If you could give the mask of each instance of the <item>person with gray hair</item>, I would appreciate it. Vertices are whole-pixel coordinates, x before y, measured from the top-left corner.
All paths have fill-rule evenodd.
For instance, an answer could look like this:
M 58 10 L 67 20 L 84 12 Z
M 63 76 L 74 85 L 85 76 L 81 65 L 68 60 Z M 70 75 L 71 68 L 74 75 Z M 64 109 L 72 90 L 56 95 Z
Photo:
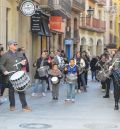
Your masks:
M 1 57 L 0 64 L 0 71 L 1 69 L 4 75 L 5 75 L 5 79 L 6 87 L 10 88 L 9 89 L 9 97 L 10 107 L 10 111 L 14 111 L 15 109 L 15 101 L 14 88 L 11 83 L 9 79 L 10 71 L 17 71 L 22 69 L 20 68 L 24 65 L 25 65 L 26 62 L 23 56 L 24 55 L 19 52 L 17 52 L 17 42 L 15 40 L 11 40 L 8 42 L 8 46 L 9 50 Z M 21 102 L 23 111 L 28 112 L 32 110 L 28 107 L 26 100 L 25 93 L 24 91 L 19 92 L 18 90 L 19 97 Z M 17 67 L 14 65 L 18 63 L 19 62 L 21 63 L 17 66 L 19 67 Z

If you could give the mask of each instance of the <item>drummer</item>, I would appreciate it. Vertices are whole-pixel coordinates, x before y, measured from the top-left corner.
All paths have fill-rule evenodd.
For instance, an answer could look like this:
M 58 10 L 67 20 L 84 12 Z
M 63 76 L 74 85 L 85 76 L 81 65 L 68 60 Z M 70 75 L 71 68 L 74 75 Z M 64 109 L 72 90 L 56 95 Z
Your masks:
M 52 64 L 52 68 L 53 69 L 49 70 L 50 79 L 51 78 L 52 89 L 52 94 L 53 100 L 58 100 L 59 92 L 59 87 L 60 79 L 62 78 L 62 74 L 60 70 L 58 69 L 58 65 L 55 63 Z M 55 79 L 58 79 L 56 80 L 55 81 L 57 82 L 53 82 L 54 80 L 52 80 L 53 79 L 55 78 L 53 77 L 57 77 Z
M 73 76 L 77 76 L 79 72 L 77 65 L 75 63 L 75 59 L 73 58 L 69 60 L 71 61 L 70 62 L 68 66 L 66 67 L 65 67 L 64 71 L 68 73 L 67 74 L 69 77 L 70 75 Z M 67 89 L 67 99 L 64 101 L 68 101 L 66 102 L 70 101 L 75 102 L 75 89 L 77 81 L 77 79 L 75 84 L 75 82 L 71 83 L 70 81 L 70 84 L 67 80 L 68 84 Z
M 16 71 L 21 70 L 21 68 L 24 64 L 25 66 L 26 61 L 24 59 L 23 54 L 22 54 L 18 52 L 17 51 L 17 42 L 15 40 L 11 40 L 8 42 L 8 46 L 9 50 L 1 57 L 0 64 L 0 68 L 5 76 L 5 81 L 6 85 L 9 89 L 9 97 L 10 107 L 10 111 L 14 111 L 15 109 L 15 97 L 14 92 L 15 92 L 13 87 L 9 80 L 10 71 Z M 26 101 L 25 93 L 23 90 L 22 92 L 18 92 L 23 111 L 28 112 L 32 110 L 28 107 L 28 105 Z M 16 68 L 15 64 L 18 63 L 20 62 L 20 63 Z
M 39 68 L 45 66 L 49 66 L 49 62 L 50 63 L 47 59 L 46 53 L 44 52 L 42 52 L 42 57 L 41 55 L 33 65 L 33 67 L 36 67 L 36 72 L 34 77 L 35 81 L 35 86 L 33 90 L 32 96 L 38 96 L 39 94 L 39 86 L 41 83 L 42 86 L 40 95 L 42 92 L 42 96 L 44 96 L 45 98 L 46 94 L 47 86 L 47 81 L 48 75 L 40 77 L 38 71 Z

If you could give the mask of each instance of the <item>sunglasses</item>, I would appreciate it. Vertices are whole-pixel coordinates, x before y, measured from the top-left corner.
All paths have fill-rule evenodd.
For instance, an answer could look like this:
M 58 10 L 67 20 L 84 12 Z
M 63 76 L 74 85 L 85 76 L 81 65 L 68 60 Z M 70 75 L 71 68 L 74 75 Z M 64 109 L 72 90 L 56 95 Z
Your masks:
M 17 44 L 12 44 L 15 46 L 17 46 Z

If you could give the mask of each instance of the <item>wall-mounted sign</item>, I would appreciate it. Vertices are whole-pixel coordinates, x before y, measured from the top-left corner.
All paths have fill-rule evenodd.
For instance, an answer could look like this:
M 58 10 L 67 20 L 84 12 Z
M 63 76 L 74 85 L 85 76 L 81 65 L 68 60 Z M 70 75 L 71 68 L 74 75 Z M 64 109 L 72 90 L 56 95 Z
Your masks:
M 61 16 L 51 16 L 50 19 L 50 29 L 53 30 L 61 30 L 62 18 Z
M 41 11 L 36 11 L 34 15 L 31 16 L 31 31 L 34 32 L 40 32 L 42 27 L 41 24 Z
M 73 40 L 71 39 L 65 39 L 64 41 L 65 45 L 72 45 L 73 44 Z
M 30 0 L 27 0 L 23 1 L 20 5 L 20 11 L 21 11 L 23 15 L 27 16 L 31 16 L 35 13 L 36 7 L 32 1 Z

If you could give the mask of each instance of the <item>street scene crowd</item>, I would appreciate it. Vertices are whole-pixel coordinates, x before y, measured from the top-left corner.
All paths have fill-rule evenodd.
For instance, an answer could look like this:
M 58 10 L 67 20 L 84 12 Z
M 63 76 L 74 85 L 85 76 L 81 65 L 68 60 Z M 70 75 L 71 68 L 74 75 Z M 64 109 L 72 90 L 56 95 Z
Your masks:
M 110 96 L 110 89 L 112 88 L 113 90 L 115 105 L 114 109 L 116 110 L 120 109 L 118 104 L 120 95 L 120 47 L 119 49 L 111 53 L 105 47 L 104 52 L 101 56 L 95 56 L 91 57 L 90 53 L 85 51 L 80 52 L 76 52 L 70 60 L 68 60 L 64 51 L 65 50 L 56 50 L 55 52 L 51 51 L 50 54 L 48 50 L 43 51 L 39 58 L 34 62 L 32 67 L 36 67 L 36 71 L 34 76 L 34 85 L 32 85 L 32 92 L 31 96 L 35 97 L 37 96 L 41 96 L 45 97 L 47 94 L 47 90 L 51 91 L 52 97 L 51 97 L 53 101 L 59 101 L 59 90 L 60 86 L 64 83 L 64 84 L 67 88 L 66 94 L 65 103 L 75 103 L 75 95 L 83 92 L 87 93 L 88 83 L 88 74 L 91 74 L 91 81 L 95 82 L 96 81 L 100 83 L 101 87 L 101 89 L 105 91 L 105 96 L 104 94 L 103 98 L 109 98 Z M 9 50 L 5 53 L 1 43 L 0 52 L 0 101 L 1 107 L 5 100 L 4 96 L 4 92 L 7 87 L 8 89 L 8 93 L 10 105 L 10 111 L 14 111 L 15 109 L 15 93 L 16 91 L 19 95 L 20 101 L 21 102 L 23 111 L 27 112 L 31 111 L 31 108 L 27 104 L 25 92 L 27 87 L 31 86 L 31 80 L 28 75 L 28 74 L 30 70 L 29 62 L 27 58 L 25 53 L 25 49 L 23 47 L 19 48 L 17 48 L 18 43 L 14 40 L 9 40 L 8 45 Z M 30 106 L 30 101 L 29 104 Z

